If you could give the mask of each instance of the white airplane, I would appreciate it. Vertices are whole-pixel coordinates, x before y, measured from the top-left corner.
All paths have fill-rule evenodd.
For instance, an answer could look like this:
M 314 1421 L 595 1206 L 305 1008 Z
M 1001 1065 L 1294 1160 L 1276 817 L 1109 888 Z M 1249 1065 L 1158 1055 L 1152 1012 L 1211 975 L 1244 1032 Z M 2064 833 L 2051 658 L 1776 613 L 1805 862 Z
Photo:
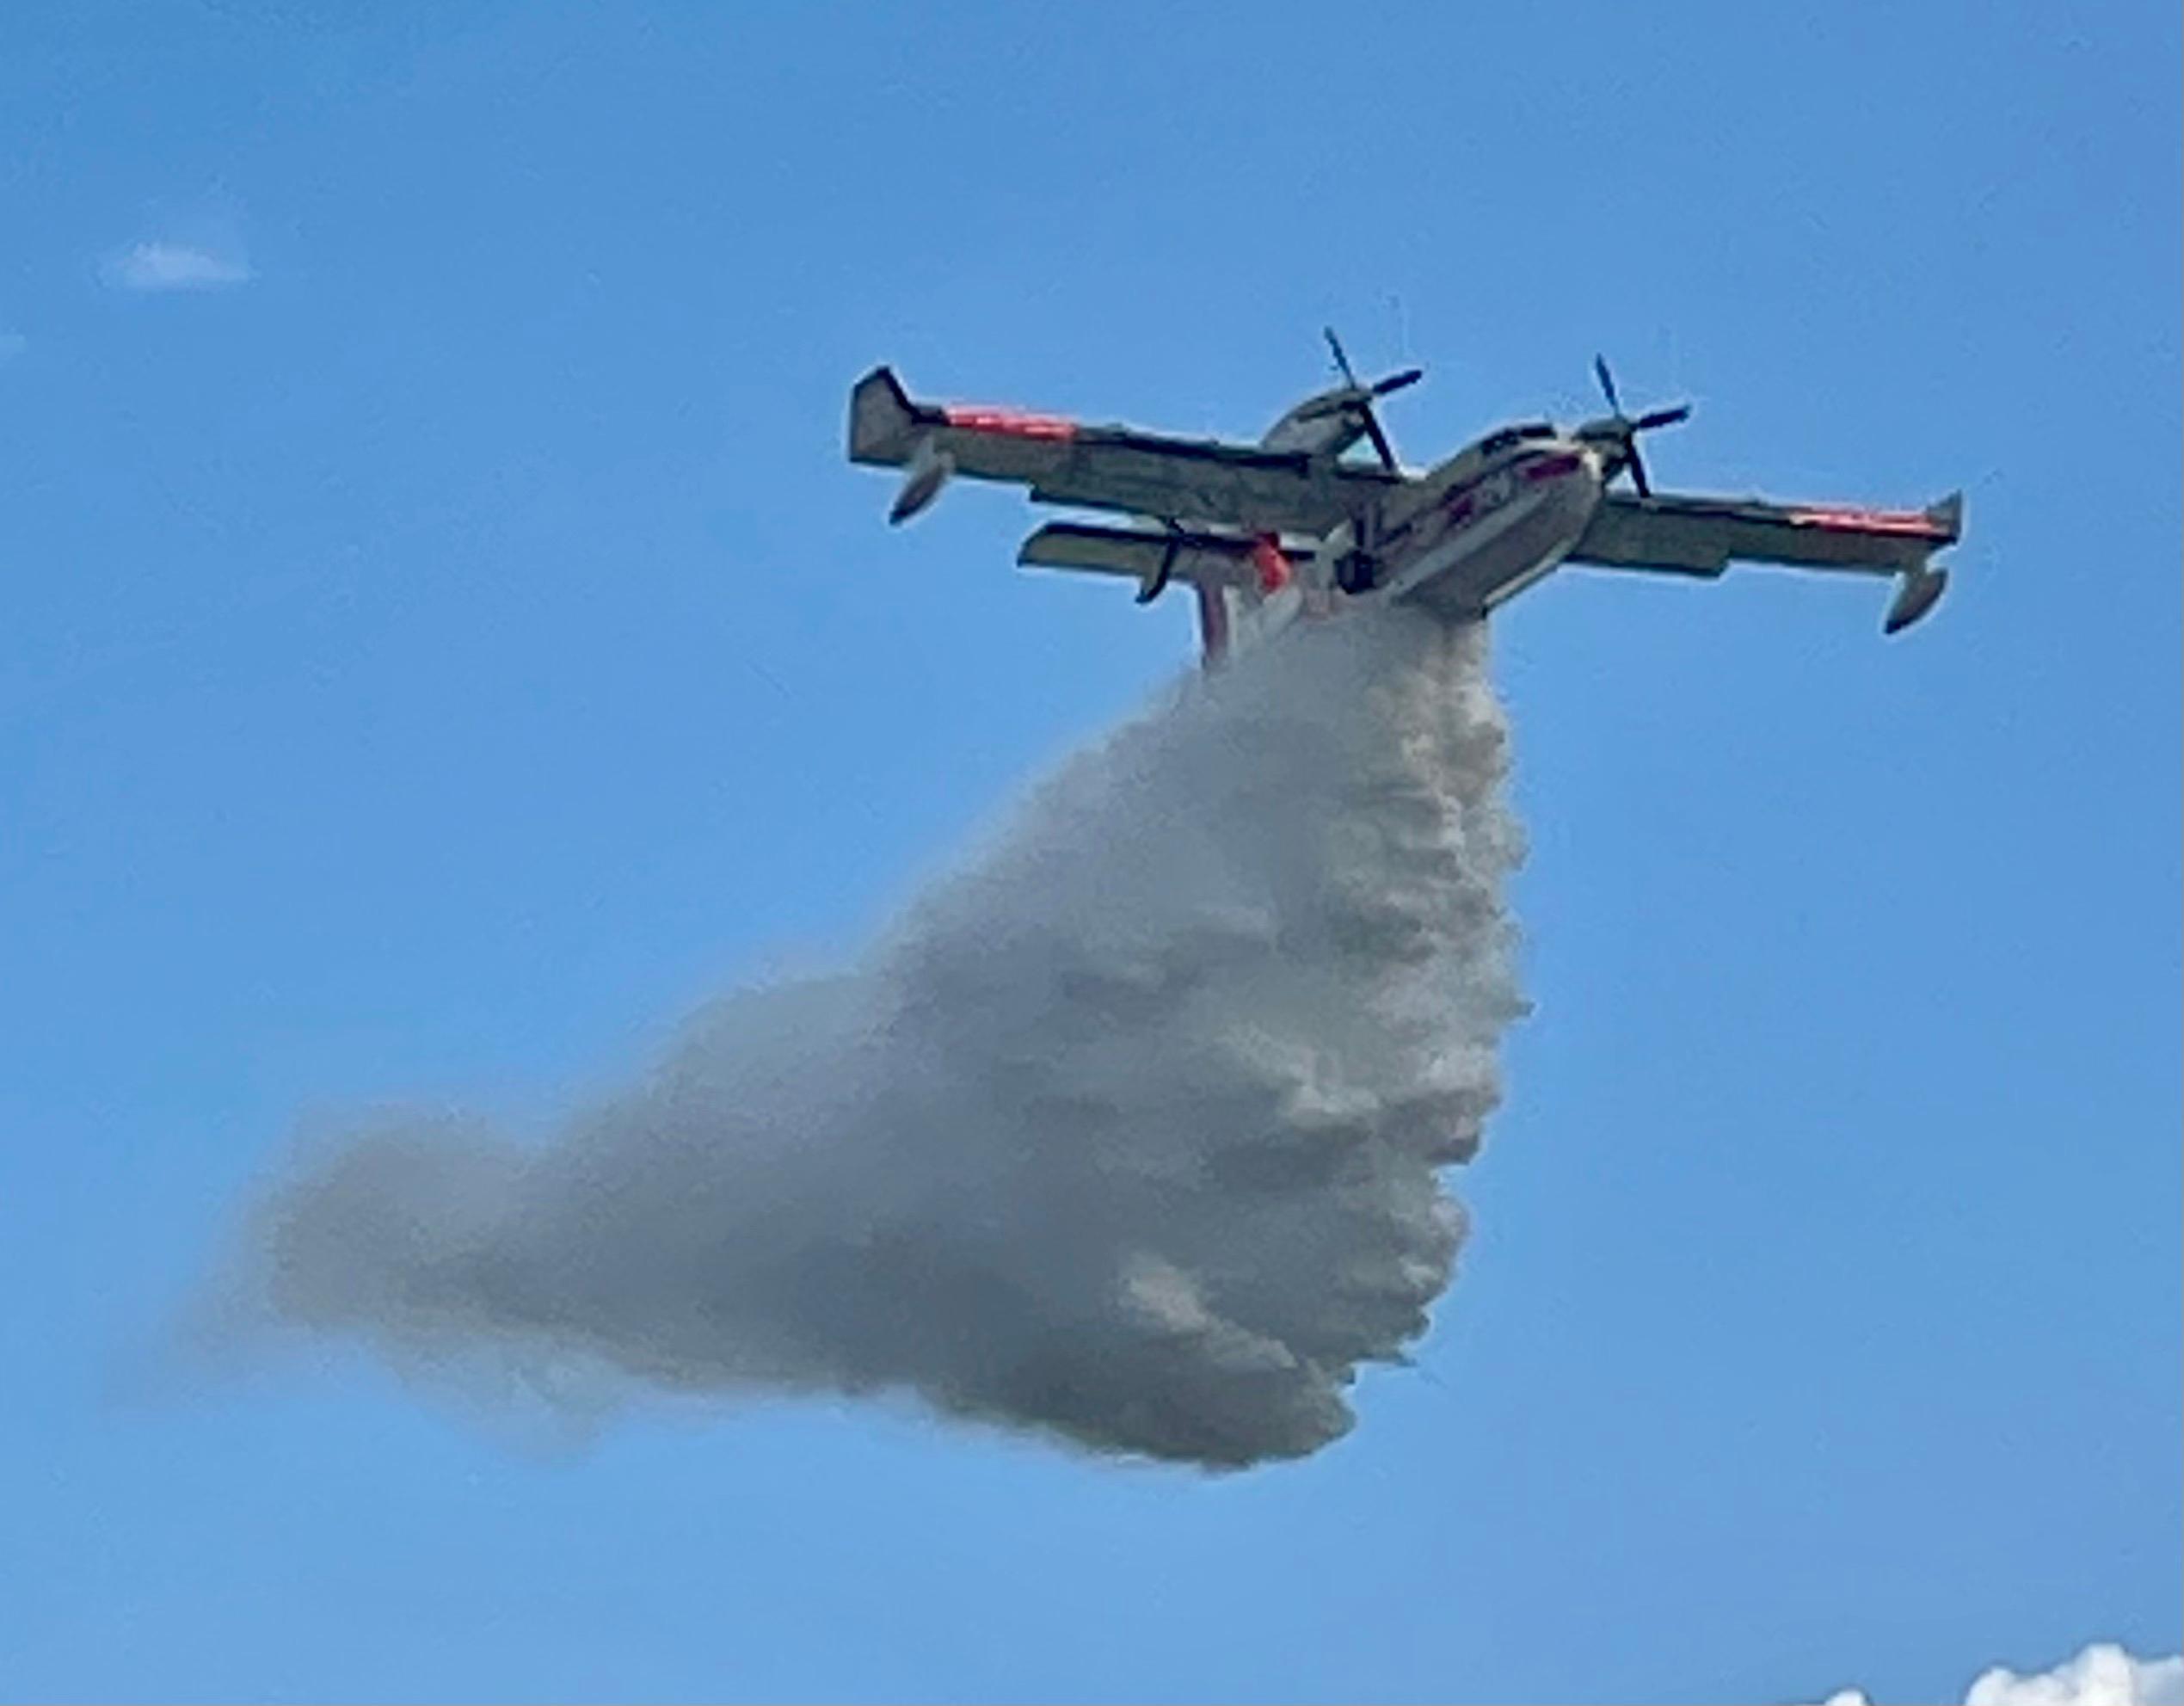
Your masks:
M 1361 384 L 1332 329 L 1326 333 L 1342 382 L 1289 410 L 1256 446 L 1171 437 L 1000 407 L 914 403 L 889 368 L 877 367 L 853 387 L 848 437 L 851 460 L 907 471 L 889 519 L 900 524 L 928 506 L 952 475 L 1024 484 L 1035 502 L 1132 514 L 1139 526 L 1048 523 L 1023 542 L 1019 564 L 1132 577 L 1147 603 L 1175 580 L 1194 588 L 1208 664 L 1298 620 L 1386 600 L 1416 602 L 1461 620 L 1479 619 L 1566 562 L 1713 579 L 1738 561 L 1898 577 L 1883 628 L 1892 635 L 1925 616 L 1944 591 L 1948 571 L 1929 559 L 1961 536 L 1961 493 L 1918 511 L 1654 493 L 1639 451 L 1639 434 L 1687 418 L 1688 404 L 1626 416 L 1604 359 L 1594 368 L 1611 413 L 1568 430 L 1541 421 L 1498 428 L 1424 473 L 1401 469 L 1375 410 L 1375 400 L 1418 381 L 1418 368 Z M 1373 447 L 1374 463 L 1344 456 L 1362 438 Z M 1626 472 L 1635 492 L 1609 490 Z

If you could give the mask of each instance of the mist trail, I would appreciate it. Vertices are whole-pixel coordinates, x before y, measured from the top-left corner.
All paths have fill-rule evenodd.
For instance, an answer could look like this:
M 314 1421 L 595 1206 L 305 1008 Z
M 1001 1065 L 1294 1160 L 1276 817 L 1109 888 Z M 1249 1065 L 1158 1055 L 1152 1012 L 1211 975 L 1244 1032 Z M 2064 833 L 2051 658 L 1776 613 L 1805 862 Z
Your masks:
M 548 1392 L 573 1372 L 632 1396 L 654 1387 L 686 1392 L 912 1392 L 940 1411 L 1060 1434 L 1093 1449 L 1228 1467 L 1310 1452 L 1352 1425 L 1346 1392 L 1360 1364 L 1397 1358 L 1449 1280 L 1464 1225 L 1438 1170 L 1471 1157 L 1498 1096 L 1497 1041 L 1521 1010 L 1502 890 L 1521 845 L 1503 800 L 1507 731 L 1486 678 L 1485 633 L 1397 613 L 1301 632 L 1135 721 L 1067 762 L 843 974 L 731 995 L 698 1014 L 652 1073 L 530 1149 L 452 1118 L 382 1122 L 272 1187 L 253 1216 L 242 1267 L 245 1287 L 285 1323 L 366 1341 L 400 1364 L 486 1370 Z

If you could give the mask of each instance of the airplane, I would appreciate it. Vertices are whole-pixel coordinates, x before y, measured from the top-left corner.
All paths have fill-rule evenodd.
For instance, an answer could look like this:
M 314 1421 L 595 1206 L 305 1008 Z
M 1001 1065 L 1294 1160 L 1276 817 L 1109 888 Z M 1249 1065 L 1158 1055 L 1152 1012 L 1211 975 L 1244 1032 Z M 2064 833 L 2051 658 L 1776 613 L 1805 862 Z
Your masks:
M 1195 591 L 1203 657 L 1208 667 L 1305 619 L 1385 602 L 1418 604 L 1460 621 L 1479 620 L 1566 563 L 1713 579 L 1738 562 L 1894 576 L 1898 585 L 1882 625 L 1892 636 L 1929 614 L 1946 588 L 1948 570 L 1930 560 L 1962 534 L 1962 493 L 1916 510 L 1655 493 L 1640 450 L 1640 435 L 1688 419 L 1689 403 L 1627 415 L 1606 360 L 1596 356 L 1593 371 L 1610 412 L 1567 430 L 1541 420 L 1499 427 L 1424 472 L 1401 467 L 1375 404 L 1424 376 L 1414 367 L 1363 383 L 1331 327 L 1325 333 L 1339 382 L 1289 409 L 1256 445 L 1169 436 L 1011 408 L 914 401 L 889 366 L 875 367 L 852 391 L 848 452 L 852 462 L 905 471 L 889 520 L 900 525 L 928 507 L 954 475 L 1027 486 L 1032 501 L 1135 517 L 1128 527 L 1061 520 L 1038 527 L 1019 548 L 1020 565 L 1129 576 L 1144 604 L 1178 581 Z M 1346 455 L 1362 439 L 1373 459 Z

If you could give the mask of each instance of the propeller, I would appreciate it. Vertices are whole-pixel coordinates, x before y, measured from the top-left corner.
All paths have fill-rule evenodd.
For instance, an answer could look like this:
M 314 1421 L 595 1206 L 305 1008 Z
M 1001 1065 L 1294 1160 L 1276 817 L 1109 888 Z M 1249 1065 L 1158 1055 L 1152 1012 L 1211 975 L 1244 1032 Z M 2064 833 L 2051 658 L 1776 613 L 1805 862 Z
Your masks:
M 1692 413 L 1689 403 L 1677 404 L 1632 417 L 1624 414 L 1612 373 L 1603 357 L 1596 354 L 1594 373 L 1612 414 L 1608 421 L 1593 423 L 1584 430 L 1591 435 L 1611 437 L 1620 443 L 1624 465 L 1628 467 L 1640 496 L 1649 498 L 1652 492 L 1636 441 L 1637 434 L 1681 422 Z
M 1418 382 L 1424 370 L 1413 367 L 1399 371 L 1367 385 L 1360 382 L 1332 327 L 1322 328 L 1337 369 L 1345 385 L 1301 413 L 1300 418 L 1315 418 L 1335 413 L 1355 413 L 1387 471 L 1398 472 L 1398 463 L 1391 444 L 1372 407 L 1375 400 Z

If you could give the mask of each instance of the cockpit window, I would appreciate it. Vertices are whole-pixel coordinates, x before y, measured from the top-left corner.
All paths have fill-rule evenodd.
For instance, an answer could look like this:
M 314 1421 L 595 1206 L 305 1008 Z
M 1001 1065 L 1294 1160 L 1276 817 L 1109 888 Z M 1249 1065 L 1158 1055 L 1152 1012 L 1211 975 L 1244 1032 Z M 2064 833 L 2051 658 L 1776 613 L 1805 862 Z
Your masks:
M 1498 433 L 1489 433 L 1479 441 L 1479 454 L 1482 457 L 1496 457 L 1515 443 L 1522 443 L 1526 439 L 1549 439 L 1555 436 L 1555 428 L 1551 422 L 1525 422 L 1522 426 L 1506 426 Z
M 1537 422 L 1522 423 L 1498 430 L 1480 440 L 1478 448 L 1482 455 L 1493 456 L 1521 442 L 1557 436 L 1556 429 L 1551 422 Z

